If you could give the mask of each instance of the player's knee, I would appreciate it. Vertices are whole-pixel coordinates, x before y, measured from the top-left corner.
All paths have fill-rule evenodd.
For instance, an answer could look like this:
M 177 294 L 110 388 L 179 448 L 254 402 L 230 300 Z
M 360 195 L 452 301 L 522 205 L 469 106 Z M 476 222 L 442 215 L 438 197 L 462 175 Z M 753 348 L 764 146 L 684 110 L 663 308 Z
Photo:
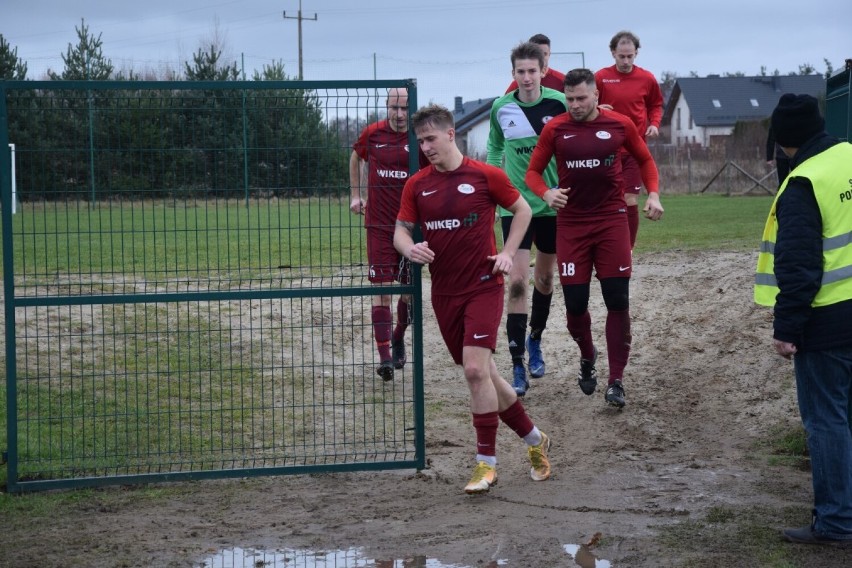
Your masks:
M 521 299 L 525 298 L 527 293 L 527 286 L 525 280 L 512 280 L 509 285 L 509 296 L 510 300 L 514 300 Z
M 601 280 L 601 290 L 604 302 L 609 311 L 624 311 L 629 309 L 629 278 L 608 278 Z
M 585 313 L 588 308 L 590 288 L 588 284 L 582 284 L 580 285 L 563 285 L 563 294 L 566 306 L 566 311 L 573 316 L 579 316 Z
M 536 288 L 543 294 L 548 295 L 553 292 L 553 286 L 554 278 L 552 273 L 545 273 L 541 274 L 536 274 L 535 283 Z
M 465 361 L 463 367 L 466 381 L 467 381 L 472 389 L 476 388 L 476 386 L 484 383 L 490 379 L 490 369 L 488 365 L 483 365 L 478 361 Z

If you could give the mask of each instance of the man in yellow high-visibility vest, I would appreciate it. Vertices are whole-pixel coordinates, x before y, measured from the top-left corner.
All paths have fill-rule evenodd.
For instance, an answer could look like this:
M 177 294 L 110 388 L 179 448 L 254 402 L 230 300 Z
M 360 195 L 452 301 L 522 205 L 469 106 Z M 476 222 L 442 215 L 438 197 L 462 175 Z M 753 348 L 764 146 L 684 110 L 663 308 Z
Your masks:
M 755 302 L 774 307 L 773 342 L 777 354 L 794 361 L 799 411 L 806 431 L 812 466 L 814 501 L 812 523 L 806 527 L 783 530 L 783 538 L 794 543 L 852 546 L 852 158 L 852 145 L 826 134 L 816 98 L 806 95 L 784 94 L 773 112 L 771 126 L 777 142 L 791 161 L 791 171 L 779 189 L 764 230 L 755 283 Z

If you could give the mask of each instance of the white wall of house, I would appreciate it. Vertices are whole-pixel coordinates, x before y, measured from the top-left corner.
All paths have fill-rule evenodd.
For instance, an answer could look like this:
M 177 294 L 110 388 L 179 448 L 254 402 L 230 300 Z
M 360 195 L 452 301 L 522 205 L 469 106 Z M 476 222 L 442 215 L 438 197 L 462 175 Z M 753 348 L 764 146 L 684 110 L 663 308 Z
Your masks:
M 672 115 L 671 126 L 671 144 L 678 146 L 683 146 L 687 144 L 697 144 L 706 145 L 706 141 L 704 129 L 694 124 L 689 107 L 682 95 L 678 100 Z
M 682 96 L 676 104 L 672 117 L 670 138 L 671 144 L 678 146 L 683 146 L 687 144 L 697 144 L 706 147 L 710 145 L 714 137 L 731 135 L 733 131 L 733 126 L 725 126 L 703 127 L 694 124 L 688 105 Z
M 466 133 L 467 143 L 467 155 L 476 159 L 485 160 L 487 152 L 487 143 L 490 127 L 489 114 L 484 114 L 481 120 L 478 120 L 476 124 Z

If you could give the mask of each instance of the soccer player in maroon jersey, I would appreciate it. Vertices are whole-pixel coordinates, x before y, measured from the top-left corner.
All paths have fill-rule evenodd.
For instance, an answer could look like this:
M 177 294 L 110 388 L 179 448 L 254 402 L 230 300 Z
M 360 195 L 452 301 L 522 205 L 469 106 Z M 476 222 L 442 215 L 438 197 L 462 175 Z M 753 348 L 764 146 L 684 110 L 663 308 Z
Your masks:
M 390 89 L 386 100 L 387 118 L 372 124 L 363 130 L 353 147 L 349 165 L 351 201 L 350 210 L 365 217 L 370 282 L 376 285 L 388 284 L 397 281 L 408 284 L 409 274 L 408 264 L 393 247 L 394 225 L 401 195 L 409 170 L 408 132 L 409 126 L 407 89 L 403 88 Z M 410 322 L 409 295 L 400 296 L 397 305 L 397 324 L 392 332 L 391 295 L 383 294 L 373 297 L 371 318 L 380 361 L 377 373 L 387 382 L 394 378 L 394 369 L 402 369 L 406 361 L 404 334 Z M 367 201 L 362 196 L 362 173 L 366 168 L 367 188 Z M 420 158 L 421 166 L 429 164 L 421 154 Z
M 640 45 L 639 38 L 629 31 L 620 31 L 613 36 L 609 45 L 615 64 L 599 70 L 596 74 L 596 82 L 600 95 L 600 104 L 627 116 L 633 121 L 643 139 L 658 137 L 663 111 L 663 98 L 658 82 L 652 73 L 634 64 Z M 630 233 L 631 247 L 635 245 L 639 225 L 638 198 L 642 188 L 642 178 L 636 161 L 625 151 L 621 153 L 624 187 Z
M 533 481 L 542 481 L 550 477 L 550 464 L 547 455 L 550 439 L 533 424 L 511 385 L 501 377 L 493 359 L 502 316 L 504 296 L 503 277 L 511 271 L 513 259 L 531 218 L 531 208 L 501 169 L 463 156 L 455 143 L 453 115 L 443 106 L 431 105 L 419 110 L 411 119 L 420 148 L 432 164 L 408 179 L 404 188 L 394 236 L 395 249 L 412 262 L 429 265 L 432 280 L 431 301 L 441 333 L 455 363 L 463 366 L 470 393 L 470 404 L 477 440 L 476 467 L 465 491 L 470 494 L 487 492 L 497 481 L 495 450 L 498 424 L 502 420 L 527 443 Z M 501 251 L 497 251 L 494 230 L 497 204 L 513 212 L 514 221 Z M 419 224 L 424 239 L 416 244 L 413 239 L 415 224 Z
M 560 91 L 563 89 L 564 74 L 556 70 L 549 67 L 549 62 L 551 51 L 551 42 L 548 36 L 541 34 L 535 34 L 529 38 L 528 42 L 536 44 L 540 47 L 544 55 L 544 65 L 542 69 L 541 80 L 541 86 Z M 509 93 L 519 88 L 518 83 L 514 78 L 504 94 Z
M 532 156 L 525 179 L 528 187 L 557 211 L 557 266 L 566 304 L 568 330 L 580 349 L 581 365 L 578 381 L 583 392 L 591 396 L 598 382 L 595 364 L 598 355 L 591 336 L 591 319 L 588 309 L 591 275 L 594 267 L 607 309 L 605 331 L 610 375 L 605 395 L 606 402 L 620 408 L 624 406 L 623 373 L 629 356 L 631 341 L 629 306 L 629 282 L 631 274 L 632 258 L 624 201 L 619 153 L 623 148 L 636 159 L 649 194 L 644 210 L 647 218 L 658 221 L 664 212 L 659 200 L 657 167 L 641 136 L 629 118 L 614 111 L 599 108 L 594 74 L 588 69 L 574 69 L 565 76 L 565 92 L 569 113 L 552 118 L 544 128 Z M 556 157 L 559 188 L 550 190 L 541 174 L 553 156 Z

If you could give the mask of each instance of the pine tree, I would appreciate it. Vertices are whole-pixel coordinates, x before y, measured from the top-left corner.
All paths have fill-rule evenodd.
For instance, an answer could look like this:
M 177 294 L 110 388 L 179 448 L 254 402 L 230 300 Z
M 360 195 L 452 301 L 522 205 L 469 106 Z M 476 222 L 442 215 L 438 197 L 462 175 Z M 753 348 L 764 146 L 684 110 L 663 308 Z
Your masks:
M 0 34 L 0 79 L 13 80 L 26 80 L 27 67 L 26 63 L 20 61 L 17 55 L 17 47 L 13 50 L 2 34 Z
M 89 35 L 89 30 L 82 19 L 80 28 L 74 27 L 78 37 L 78 42 L 76 47 L 69 43 L 67 49 L 66 54 L 62 56 L 65 68 L 61 75 L 51 70 L 47 71 L 49 76 L 53 80 L 108 80 L 112 77 L 113 67 L 111 60 L 105 58 L 102 52 L 102 45 L 101 34 L 95 37 Z

